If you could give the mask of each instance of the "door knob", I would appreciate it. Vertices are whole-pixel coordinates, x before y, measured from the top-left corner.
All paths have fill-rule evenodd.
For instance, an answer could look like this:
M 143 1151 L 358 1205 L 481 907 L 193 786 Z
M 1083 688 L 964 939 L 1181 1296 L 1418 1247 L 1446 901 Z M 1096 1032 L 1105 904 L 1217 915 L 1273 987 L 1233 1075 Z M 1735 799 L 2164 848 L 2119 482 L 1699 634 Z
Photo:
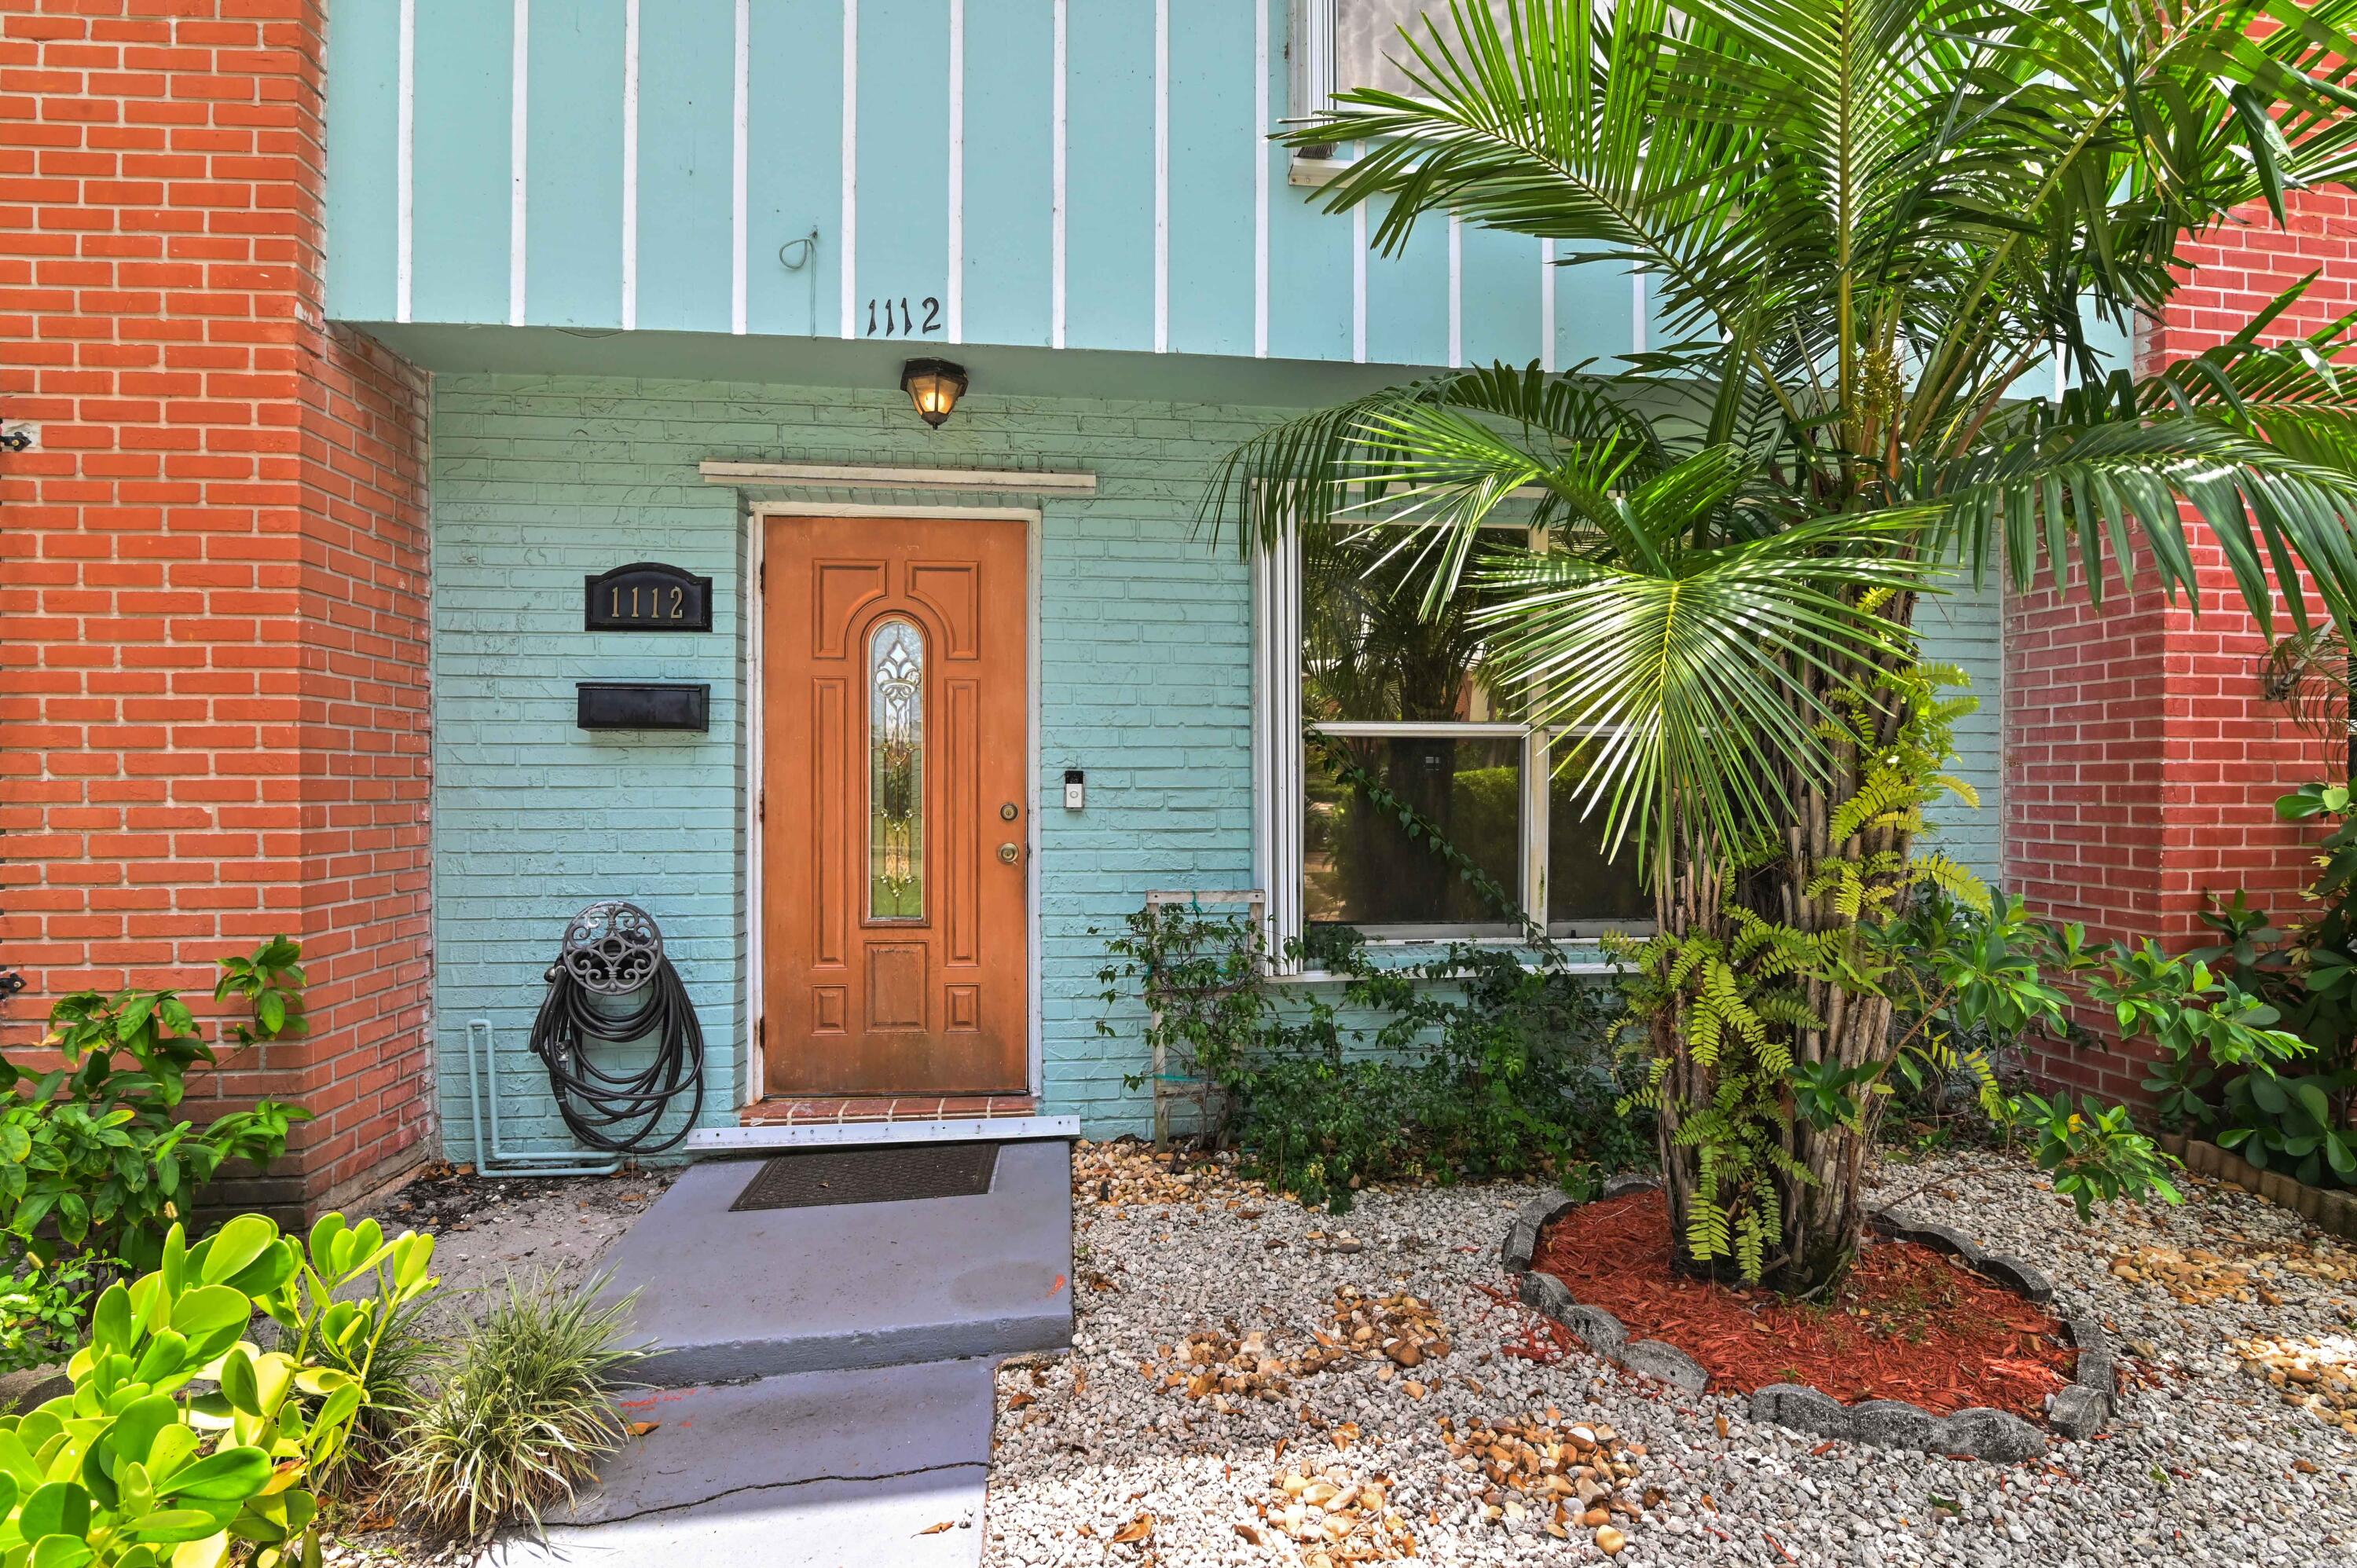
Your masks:
M 1000 844 L 998 848 L 998 858 L 1004 863 L 1011 865 L 1016 864 L 1020 853 L 1017 844 L 1012 842 L 1006 842 Z

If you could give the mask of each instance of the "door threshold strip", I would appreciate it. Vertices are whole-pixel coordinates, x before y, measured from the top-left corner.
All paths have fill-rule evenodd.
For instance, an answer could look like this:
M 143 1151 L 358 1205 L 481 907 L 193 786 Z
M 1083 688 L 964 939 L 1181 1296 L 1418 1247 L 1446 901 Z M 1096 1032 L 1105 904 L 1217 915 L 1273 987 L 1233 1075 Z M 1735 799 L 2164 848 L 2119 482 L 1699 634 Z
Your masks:
M 856 1122 L 806 1122 L 703 1128 L 691 1133 L 683 1146 L 691 1153 L 718 1155 L 805 1147 L 989 1140 L 1004 1142 L 1079 1138 L 1080 1123 L 1078 1116 L 982 1117 Z

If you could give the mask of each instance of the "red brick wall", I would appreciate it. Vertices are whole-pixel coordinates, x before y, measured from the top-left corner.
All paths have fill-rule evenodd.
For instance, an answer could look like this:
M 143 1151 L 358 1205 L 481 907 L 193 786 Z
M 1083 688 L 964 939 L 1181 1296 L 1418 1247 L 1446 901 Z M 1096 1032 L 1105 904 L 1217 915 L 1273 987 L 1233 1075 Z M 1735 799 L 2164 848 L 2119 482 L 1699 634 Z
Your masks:
M 2115 939 L 2156 938 L 2173 952 L 2208 940 L 2198 917 L 2209 899 L 2248 888 L 2254 902 L 2285 918 L 2298 913 L 2311 833 L 2275 820 L 2274 799 L 2301 783 L 2341 774 L 2346 753 L 2301 730 L 2261 693 L 2261 669 L 2270 643 L 2244 607 L 2213 540 L 2188 517 L 2201 576 L 2200 608 L 2163 601 L 2146 570 L 2143 592 L 2092 606 L 2079 583 L 2057 594 L 2050 577 L 2007 597 L 2005 702 L 2005 881 L 2041 912 Z M 2267 335 L 2274 339 L 2313 328 L 2357 306 L 2357 199 L 2335 190 L 2297 196 L 2287 231 L 2259 206 L 2184 247 L 2191 269 L 2166 319 L 2139 332 L 2138 364 L 2147 370 L 2196 354 L 2235 332 L 2287 285 L 2319 268 L 2325 274 Z M 2042 1064 L 2054 1078 L 2126 1100 L 2140 1098 L 2141 1066 L 2119 1054 L 2053 1051 Z
M 0 0 L 0 413 L 41 424 L 39 449 L 0 458 L 0 961 L 23 968 L 33 985 L 9 1006 L 0 1041 L 27 1046 L 50 997 L 79 985 L 173 984 L 209 993 L 214 959 L 283 931 L 302 940 L 309 983 L 310 1030 L 207 1081 L 198 1109 L 270 1094 L 317 1111 L 287 1159 L 243 1196 L 282 1201 L 347 1192 L 422 1152 L 432 1125 L 428 1025 L 425 391 L 424 376 L 369 338 L 322 324 L 322 13 L 317 0 Z

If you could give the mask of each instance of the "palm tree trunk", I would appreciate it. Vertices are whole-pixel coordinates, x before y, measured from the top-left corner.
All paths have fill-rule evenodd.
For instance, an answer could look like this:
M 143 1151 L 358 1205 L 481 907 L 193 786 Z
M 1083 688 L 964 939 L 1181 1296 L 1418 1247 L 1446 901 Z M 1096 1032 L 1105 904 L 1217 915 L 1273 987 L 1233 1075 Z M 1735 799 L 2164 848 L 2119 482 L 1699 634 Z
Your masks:
M 1834 840 L 1831 826 L 1861 781 L 1860 759 L 1846 746 L 1835 757 L 1831 786 L 1792 773 L 1781 781 L 1796 808 L 1781 858 L 1730 882 L 1700 867 L 1720 864 L 1713 845 L 1683 845 L 1679 871 L 1656 899 L 1660 929 L 1674 936 L 1726 933 L 1729 900 L 1769 920 L 1805 932 L 1856 931 L 1856 921 L 1838 907 L 1834 888 L 1810 893 L 1823 869 L 1840 861 L 1862 865 L 1887 853 L 1906 858 L 1910 835 L 1883 825 Z M 1786 1103 L 1783 1147 L 1805 1179 L 1779 1173 L 1775 1178 L 1783 1240 L 1768 1256 L 1762 1282 L 1797 1294 L 1817 1290 L 1845 1271 L 1857 1251 L 1867 1213 L 1863 1195 L 1881 1097 L 1864 1094 L 1860 1126 L 1815 1127 Z M 1697 1265 L 1683 1244 L 1699 1177 L 1699 1154 L 1676 1141 L 1684 1108 L 1709 1104 L 1717 1087 L 1715 1074 L 1695 1062 L 1685 1046 L 1684 1007 L 1653 1017 L 1653 1051 L 1672 1063 L 1663 1080 L 1658 1144 L 1680 1265 L 1713 1274 L 1723 1271 Z M 1891 1054 L 1892 1005 L 1886 996 L 1813 979 L 1804 988 L 1809 1008 L 1823 1027 L 1793 1031 L 1789 1045 L 1796 1064 L 1833 1063 L 1848 1069 L 1885 1061 Z M 1909 715 L 1897 706 L 1878 715 L 1874 739 L 1889 746 Z

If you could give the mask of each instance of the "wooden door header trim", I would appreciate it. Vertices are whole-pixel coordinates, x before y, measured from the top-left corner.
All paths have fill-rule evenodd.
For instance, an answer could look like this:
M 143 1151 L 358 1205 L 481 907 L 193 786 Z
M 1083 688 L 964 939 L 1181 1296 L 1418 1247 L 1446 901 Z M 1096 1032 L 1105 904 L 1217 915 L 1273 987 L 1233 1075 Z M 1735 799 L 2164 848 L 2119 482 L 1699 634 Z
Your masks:
M 699 473 L 705 483 L 763 489 L 932 490 L 1017 494 L 1093 495 L 1097 488 L 1097 474 L 1086 471 L 1052 472 L 1023 470 L 868 466 L 706 460 L 699 464 Z
M 757 520 L 775 517 L 815 519 L 853 518 L 902 519 L 952 521 L 1016 521 L 1036 524 L 1042 521 L 1042 512 L 1035 508 L 980 507 L 937 503 L 928 506 L 870 504 L 834 502 L 759 501 L 750 504 L 748 510 Z

